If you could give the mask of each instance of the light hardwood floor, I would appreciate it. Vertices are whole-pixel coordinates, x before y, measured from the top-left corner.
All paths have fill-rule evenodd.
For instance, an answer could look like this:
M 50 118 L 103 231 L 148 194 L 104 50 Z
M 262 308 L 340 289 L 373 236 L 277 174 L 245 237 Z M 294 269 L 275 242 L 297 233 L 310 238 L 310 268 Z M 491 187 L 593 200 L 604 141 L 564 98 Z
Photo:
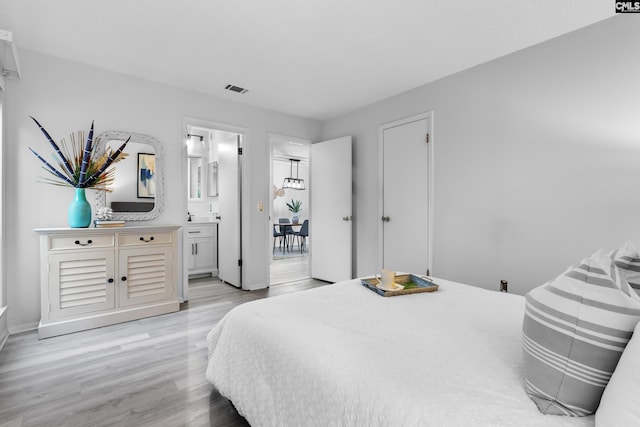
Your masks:
M 310 256 L 306 256 L 278 259 L 273 260 L 270 267 L 270 284 L 273 285 L 308 279 L 310 276 Z
M 0 353 L 0 426 L 248 426 L 246 422 L 235 410 L 205 379 L 207 356 L 206 334 L 231 308 L 245 302 L 325 285 L 324 281 L 308 280 L 292 282 L 257 291 L 242 291 L 213 278 L 193 280 L 190 284 L 190 301 L 182 305 L 180 312 L 125 323 L 38 341 L 36 331 L 11 336 Z

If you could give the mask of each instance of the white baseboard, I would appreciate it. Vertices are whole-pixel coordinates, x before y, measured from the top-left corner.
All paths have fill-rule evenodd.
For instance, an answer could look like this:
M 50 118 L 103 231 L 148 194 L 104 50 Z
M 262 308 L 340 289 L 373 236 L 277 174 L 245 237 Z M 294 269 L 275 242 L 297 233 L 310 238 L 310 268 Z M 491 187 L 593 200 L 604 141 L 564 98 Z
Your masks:
M 9 333 L 7 325 L 7 306 L 3 306 L 5 307 L 0 307 L 0 352 L 9 337 Z
M 0 336 L 0 352 L 9 338 L 9 335 L 8 330 L 4 330 Z
M 268 287 L 269 286 L 265 283 L 253 283 L 255 284 L 247 285 L 243 285 L 242 289 L 244 290 L 248 290 L 250 291 L 264 289 Z
M 33 323 L 28 323 L 17 325 L 9 326 L 9 334 L 13 335 L 16 334 L 30 331 L 37 330 L 38 326 L 38 322 L 31 322 Z

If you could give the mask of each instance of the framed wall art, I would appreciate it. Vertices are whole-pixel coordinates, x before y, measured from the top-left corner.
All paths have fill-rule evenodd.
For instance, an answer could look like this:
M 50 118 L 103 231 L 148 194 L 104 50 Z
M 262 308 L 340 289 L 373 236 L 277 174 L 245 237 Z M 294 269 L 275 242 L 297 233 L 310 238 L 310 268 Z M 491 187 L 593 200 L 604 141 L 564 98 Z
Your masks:
M 155 198 L 156 180 L 155 174 L 156 170 L 155 159 L 155 154 L 147 153 L 138 153 L 137 172 L 138 181 L 137 186 L 137 198 Z

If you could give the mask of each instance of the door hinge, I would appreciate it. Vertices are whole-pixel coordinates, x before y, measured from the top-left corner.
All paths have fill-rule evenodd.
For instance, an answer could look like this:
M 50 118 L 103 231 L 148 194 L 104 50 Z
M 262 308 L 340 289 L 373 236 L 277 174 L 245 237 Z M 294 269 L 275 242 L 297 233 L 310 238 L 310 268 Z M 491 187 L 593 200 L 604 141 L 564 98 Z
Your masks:
M 238 155 L 242 155 L 243 153 L 243 149 L 244 148 L 240 147 L 238 149 Z
M 242 267 L 242 259 L 239 259 L 238 262 L 238 266 L 241 267 Z
M 425 142 L 428 143 L 429 143 L 429 138 L 430 134 L 428 132 L 425 136 Z

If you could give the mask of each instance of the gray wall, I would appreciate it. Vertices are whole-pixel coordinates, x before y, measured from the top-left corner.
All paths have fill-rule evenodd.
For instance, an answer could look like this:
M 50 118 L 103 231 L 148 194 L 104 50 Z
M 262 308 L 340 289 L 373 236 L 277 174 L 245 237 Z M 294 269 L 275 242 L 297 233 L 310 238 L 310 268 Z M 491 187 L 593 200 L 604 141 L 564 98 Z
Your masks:
M 435 169 L 433 275 L 497 290 L 500 278 L 508 280 L 511 292 L 522 294 L 553 277 L 599 248 L 612 249 L 629 240 L 640 243 L 640 59 L 637 48 L 640 38 L 640 26 L 636 15 L 622 15 L 407 92 L 326 122 L 323 131 L 324 139 L 353 134 L 354 140 L 355 241 L 354 270 L 358 276 L 371 274 L 378 269 L 378 171 L 373 165 L 378 165 L 378 125 L 427 111 L 434 111 Z M 411 199 L 411 189 L 398 189 L 406 192 L 407 199 Z
M 39 316 L 38 239 L 32 228 L 64 226 L 71 190 L 35 183 L 41 168 L 26 147 L 48 152 L 47 144 L 28 117 L 36 116 L 57 140 L 96 121 L 96 132 L 113 129 L 152 134 L 164 144 L 166 157 L 166 208 L 157 223 L 183 223 L 187 209 L 183 176 L 185 146 L 182 140 L 182 121 L 184 116 L 224 123 L 249 129 L 245 152 L 247 192 L 243 193 L 245 234 L 252 244 L 246 246 L 247 284 L 258 288 L 266 282 L 271 241 L 268 213 L 255 210 L 258 201 L 268 202 L 270 195 L 268 133 L 290 135 L 313 141 L 347 135 L 354 135 L 354 208 L 355 222 L 354 273 L 362 276 L 376 271 L 379 239 L 377 169 L 378 125 L 426 111 L 434 111 L 435 170 L 434 275 L 495 289 L 500 279 L 508 279 L 511 292 L 524 293 L 601 247 L 612 249 L 628 239 L 640 243 L 640 197 L 636 197 L 640 187 L 640 79 L 640 58 L 634 50 L 640 40 L 637 16 L 620 16 L 405 93 L 332 120 L 322 123 L 255 108 L 27 51 L 20 51 L 23 81 L 8 81 L 5 100 L 6 191 L 3 198 L 6 209 L 6 276 L 10 328 L 14 332 L 36 326 Z
M 6 148 L 6 217 L 8 318 L 10 331 L 15 332 L 35 327 L 40 318 L 39 248 L 34 228 L 67 226 L 66 211 L 74 193 L 68 188 L 36 183 L 37 175 L 44 175 L 38 161 L 28 150 L 29 145 L 47 158 L 51 150 L 44 138 L 28 116 L 35 116 L 56 140 L 68 137 L 69 133 L 88 129 L 95 118 L 96 134 L 113 129 L 148 134 L 155 137 L 163 144 L 166 159 L 165 180 L 165 210 L 155 223 L 170 224 L 184 224 L 187 212 L 185 167 L 186 163 L 186 146 L 182 129 L 184 116 L 247 128 L 248 132 L 244 153 L 246 189 L 242 196 L 246 207 L 243 213 L 245 232 L 245 256 L 246 274 L 243 281 L 249 288 L 265 286 L 271 245 L 271 230 L 267 211 L 260 213 L 255 207 L 260 200 L 268 204 L 272 186 L 265 178 L 269 176 L 269 133 L 293 135 L 310 140 L 317 140 L 321 131 L 321 123 L 232 102 L 24 50 L 20 50 L 22 81 L 8 81 L 5 99 Z M 93 203 L 94 191 L 87 191 L 88 199 Z M 183 267 L 179 256 L 179 273 Z

